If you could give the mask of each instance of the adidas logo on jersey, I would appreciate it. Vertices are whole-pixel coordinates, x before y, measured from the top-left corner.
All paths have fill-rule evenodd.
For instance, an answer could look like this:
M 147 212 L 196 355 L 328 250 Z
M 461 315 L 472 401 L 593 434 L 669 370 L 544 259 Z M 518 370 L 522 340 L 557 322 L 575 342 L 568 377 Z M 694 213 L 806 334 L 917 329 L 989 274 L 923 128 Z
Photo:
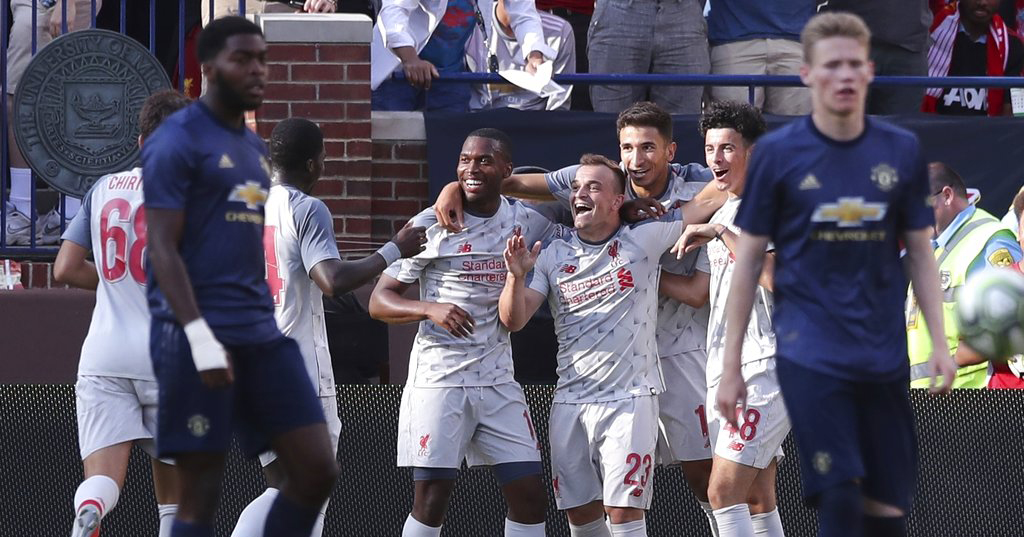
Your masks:
M 234 168 L 234 164 L 230 157 L 226 153 L 221 156 L 218 166 L 221 169 L 225 169 Z
M 813 174 L 809 174 L 799 183 L 798 189 L 802 191 L 806 190 L 821 189 L 821 184 Z

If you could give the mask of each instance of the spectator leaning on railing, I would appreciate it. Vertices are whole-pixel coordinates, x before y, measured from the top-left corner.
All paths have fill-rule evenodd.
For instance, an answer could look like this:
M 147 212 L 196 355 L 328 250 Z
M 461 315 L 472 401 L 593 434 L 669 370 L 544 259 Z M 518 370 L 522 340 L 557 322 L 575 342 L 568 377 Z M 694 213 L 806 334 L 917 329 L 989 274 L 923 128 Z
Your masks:
M 871 1 L 859 0 L 830 0 L 827 9 L 833 11 L 846 11 L 860 16 L 871 30 L 871 58 L 875 65 L 875 76 L 924 76 L 928 74 L 928 29 L 933 17 L 926 0 Z M 869 91 L 866 113 L 879 115 L 910 114 L 919 112 L 925 89 L 917 87 L 873 86 Z
M 62 23 L 65 10 L 61 0 L 50 2 L 43 0 L 11 0 L 12 25 L 7 50 L 7 117 L 13 117 L 13 97 L 19 82 L 33 54 L 33 34 L 34 30 L 37 51 L 51 42 L 53 38 L 63 33 Z M 14 121 L 9 123 L 9 160 L 11 180 L 10 203 L 5 206 L 6 243 L 13 245 L 29 245 L 31 241 L 31 220 L 36 218 L 36 208 L 32 206 L 32 173 L 26 160 L 19 150 L 14 138 Z M 39 244 L 57 244 L 61 230 L 61 219 L 55 208 L 36 222 L 36 239 Z M 74 0 L 66 5 L 68 32 L 91 27 L 91 0 Z M 65 216 L 70 219 L 74 217 L 80 206 L 80 200 L 69 196 L 65 202 Z M 32 28 L 33 6 L 36 11 L 36 28 Z M 102 0 L 96 0 L 96 12 L 102 8 Z
M 485 34 L 480 25 L 474 30 L 465 48 L 468 70 L 475 72 L 492 72 L 512 69 L 525 70 L 526 62 L 521 46 L 511 28 L 508 12 L 505 8 L 505 0 L 498 0 L 494 5 L 492 12 L 483 15 L 491 18 L 491 24 L 487 29 L 489 33 Z M 510 83 L 473 85 L 469 106 L 471 110 L 497 108 L 533 109 L 540 110 L 569 109 L 572 86 L 565 87 L 565 91 L 545 97 L 511 84 Z M 558 16 L 539 11 L 545 42 L 556 54 L 553 67 L 553 74 L 575 73 L 576 51 L 573 30 L 569 23 Z
M 1024 46 L 997 13 L 999 0 L 962 0 L 947 5 L 937 12 L 931 27 L 932 44 L 928 54 L 928 75 L 934 77 L 957 76 L 1020 76 L 1024 62 Z M 1011 111 L 1009 90 L 993 88 L 928 88 L 921 110 L 930 113 L 957 115 L 986 115 L 991 116 L 1008 115 Z
M 292 13 L 297 10 L 312 13 L 331 13 L 336 11 L 337 0 L 304 0 L 301 8 L 291 6 L 288 2 L 276 0 L 246 0 L 246 14 L 277 13 Z M 214 4 L 214 19 L 230 15 L 240 15 L 238 0 L 202 0 L 202 13 L 203 27 L 210 22 L 210 2 Z
M 591 73 L 709 74 L 710 62 L 708 55 L 707 25 L 703 16 L 704 0 L 597 0 L 589 32 L 587 51 Z M 656 86 L 614 85 L 616 86 L 591 86 L 591 100 L 595 111 L 617 114 L 635 102 L 649 100 L 673 114 L 695 114 L 700 113 L 704 88 L 699 86 L 661 85 Z
M 802 48 L 799 41 L 800 31 L 815 12 L 815 6 L 806 0 L 713 0 L 707 20 L 712 74 L 733 75 L 797 75 L 802 61 Z M 810 91 L 804 87 L 757 87 L 754 104 L 765 113 L 785 115 L 804 115 L 811 112 Z M 747 102 L 749 90 L 745 87 L 710 87 L 711 97 L 716 101 L 727 101 Z
M 378 110 L 431 110 L 464 111 L 468 109 L 471 89 L 466 84 L 444 84 L 431 90 L 431 81 L 442 73 L 466 72 L 465 46 L 476 25 L 482 25 L 486 34 L 495 32 L 490 18 L 480 14 L 492 12 L 492 1 L 486 0 L 385 0 L 373 32 L 371 47 L 371 69 L 372 107 Z M 545 59 L 552 60 L 557 54 L 545 43 L 541 21 L 532 0 L 506 0 L 505 5 L 511 29 L 520 45 L 527 72 L 534 72 Z M 391 76 L 401 68 L 407 80 L 396 80 Z

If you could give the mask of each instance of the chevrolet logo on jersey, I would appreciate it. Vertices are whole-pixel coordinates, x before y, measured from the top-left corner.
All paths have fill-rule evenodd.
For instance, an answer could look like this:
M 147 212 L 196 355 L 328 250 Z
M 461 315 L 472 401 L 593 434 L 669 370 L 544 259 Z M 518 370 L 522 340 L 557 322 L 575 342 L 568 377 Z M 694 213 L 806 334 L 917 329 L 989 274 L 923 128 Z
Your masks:
M 264 205 L 268 196 L 268 190 L 261 187 L 260 183 L 253 181 L 248 181 L 243 184 L 236 185 L 229 197 L 227 201 L 242 202 L 246 204 L 247 208 L 254 210 L 258 209 Z
M 840 197 L 836 203 L 825 203 L 818 205 L 810 220 L 814 222 L 835 222 L 840 228 L 851 227 L 858 227 L 867 221 L 880 221 L 886 213 L 887 203 L 881 203 L 865 202 L 863 197 Z

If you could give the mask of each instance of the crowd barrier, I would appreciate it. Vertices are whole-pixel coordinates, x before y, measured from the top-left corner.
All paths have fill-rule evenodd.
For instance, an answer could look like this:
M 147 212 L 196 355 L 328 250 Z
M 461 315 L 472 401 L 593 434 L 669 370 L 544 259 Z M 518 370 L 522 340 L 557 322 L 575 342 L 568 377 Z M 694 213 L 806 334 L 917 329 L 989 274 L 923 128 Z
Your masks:
M 917 417 L 921 463 L 916 504 L 908 521 L 911 537 L 1018 537 L 1024 533 L 1024 474 L 1021 439 L 1024 422 L 1024 392 L 962 391 L 938 398 L 916 390 L 911 396 Z M 0 519 L 5 534 L 26 537 L 66 536 L 72 517 L 72 497 L 83 474 L 78 456 L 73 386 L 67 385 L 0 385 L 0 451 L 3 468 L 0 478 Z M 401 387 L 396 385 L 339 386 L 338 397 L 343 426 L 339 456 L 342 473 L 328 509 L 324 535 L 357 537 L 398 536 L 412 503 L 411 471 L 395 467 L 395 448 Z M 504 505 L 491 472 L 483 469 L 462 470 L 443 532 L 444 537 L 486 537 L 503 535 Z M 687 489 L 678 468 L 659 468 L 655 473 L 653 506 L 647 517 L 650 537 L 693 537 L 710 535 L 706 519 Z M 103 537 L 141 537 L 157 535 L 157 516 L 148 463 L 137 447 L 133 453 L 126 486 L 116 509 L 104 520 Z M 244 460 L 236 449 L 231 454 L 224 477 L 224 492 L 217 523 L 217 535 L 227 537 L 241 509 L 265 487 L 256 461 Z M 787 440 L 778 478 L 779 508 L 787 537 L 810 537 L 816 534 L 816 519 L 800 498 L 798 467 L 791 438 Z M 551 390 L 550 386 L 526 386 L 526 394 L 542 445 L 546 472 L 548 467 L 547 436 Z M 555 510 L 549 491 L 547 536 L 569 536 L 565 516 Z

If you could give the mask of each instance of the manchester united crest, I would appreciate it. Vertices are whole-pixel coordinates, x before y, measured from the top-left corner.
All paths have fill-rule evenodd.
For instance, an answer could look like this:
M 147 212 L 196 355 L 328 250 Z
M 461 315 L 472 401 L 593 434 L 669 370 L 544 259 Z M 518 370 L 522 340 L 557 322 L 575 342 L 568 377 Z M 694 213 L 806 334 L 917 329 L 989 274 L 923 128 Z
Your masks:
M 871 180 L 882 192 L 889 192 L 894 188 L 899 179 L 897 170 L 891 166 L 885 163 L 881 163 L 872 168 L 871 173 Z

